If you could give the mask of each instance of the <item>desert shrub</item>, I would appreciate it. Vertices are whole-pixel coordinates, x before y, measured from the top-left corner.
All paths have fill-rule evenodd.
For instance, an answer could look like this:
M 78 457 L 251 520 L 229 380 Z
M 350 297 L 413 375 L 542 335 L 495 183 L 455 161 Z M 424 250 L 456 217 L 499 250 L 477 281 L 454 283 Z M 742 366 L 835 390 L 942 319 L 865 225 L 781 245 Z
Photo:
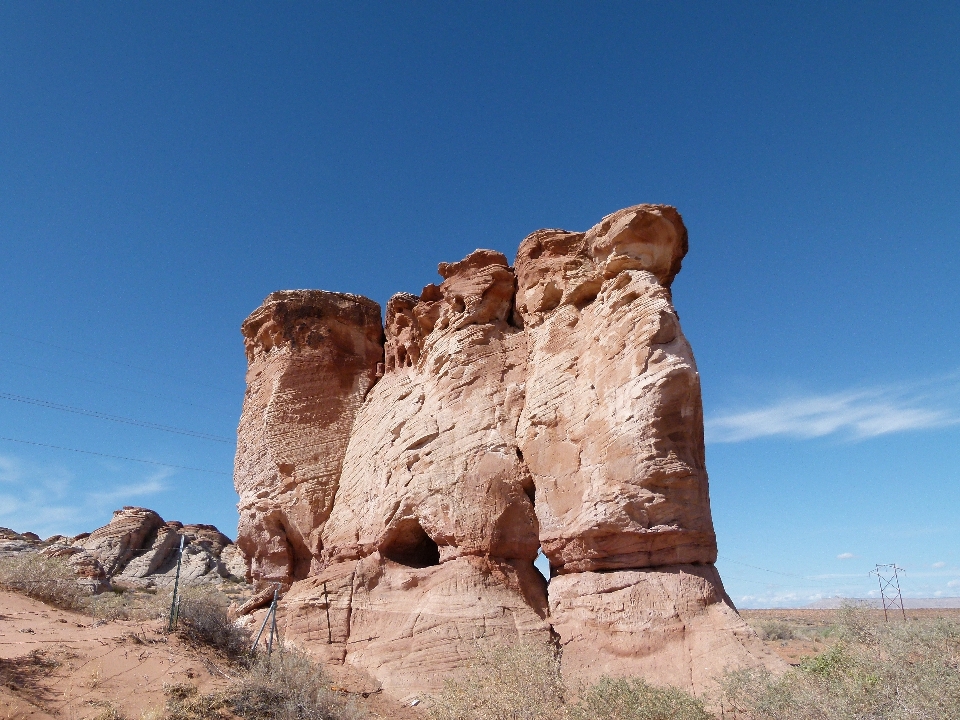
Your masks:
M 177 625 L 177 630 L 182 638 L 194 644 L 211 646 L 231 657 L 240 657 L 250 649 L 250 636 L 248 631 L 236 626 L 228 615 L 228 606 L 224 596 L 214 591 L 202 591 L 195 593 L 186 593 L 180 602 Z
M 744 670 L 726 675 L 722 681 L 724 708 L 734 711 L 747 720 L 908 720 L 930 720 L 960 717 L 960 671 L 956 649 L 960 640 L 960 625 L 945 621 L 876 622 L 863 610 L 847 609 L 839 613 L 837 627 L 838 643 L 825 652 L 803 661 L 800 666 L 778 677 L 762 670 Z
M 442 691 L 430 699 L 430 717 L 434 720 L 553 720 L 564 716 L 563 701 L 564 689 L 560 674 L 559 657 L 552 647 L 537 642 L 521 641 L 511 645 L 499 643 L 477 644 L 475 660 L 458 678 L 446 682 Z
M 269 656 L 258 654 L 251 665 L 229 692 L 229 704 L 234 713 L 245 720 L 360 720 L 364 715 L 358 708 L 330 688 L 330 683 L 320 667 L 305 654 L 293 648 L 281 648 Z
M 233 717 L 229 711 L 229 703 L 225 693 L 202 694 L 195 685 L 179 683 L 165 686 L 166 701 L 162 720 L 223 720 Z
M 21 592 L 46 603 L 67 609 L 74 609 L 80 607 L 88 593 L 78 584 L 73 568 L 62 558 L 48 557 L 32 552 L 25 552 L 0 560 L 0 585 L 9 589 Z
M 128 718 L 118 709 L 110 703 L 101 703 L 103 709 L 90 720 L 128 720 Z
M 763 640 L 778 641 L 785 641 L 793 639 L 797 637 L 795 630 L 791 625 L 785 622 L 774 620 L 760 623 L 758 630 L 759 635 Z
M 583 690 L 578 703 L 568 709 L 568 717 L 572 720 L 711 720 L 712 716 L 706 710 L 700 700 L 677 688 L 662 688 L 653 686 L 638 678 L 601 678 L 597 683 Z

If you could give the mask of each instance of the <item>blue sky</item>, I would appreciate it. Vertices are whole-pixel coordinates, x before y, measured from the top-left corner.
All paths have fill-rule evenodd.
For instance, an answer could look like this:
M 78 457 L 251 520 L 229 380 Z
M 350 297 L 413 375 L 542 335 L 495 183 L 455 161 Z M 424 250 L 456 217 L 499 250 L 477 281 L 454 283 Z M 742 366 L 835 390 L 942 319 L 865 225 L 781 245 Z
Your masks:
M 960 47 L 960 7 L 950 3 L 683 3 L 423 3 L 411 4 L 100 4 L 8 3 L 0 7 L 0 299 L 0 525 L 47 534 L 90 530 L 123 504 L 145 504 L 169 519 L 214 523 L 231 535 L 237 519 L 230 472 L 246 367 L 238 325 L 269 291 L 288 287 L 358 292 L 379 301 L 436 280 L 435 266 L 485 246 L 513 256 L 522 237 L 540 227 L 588 228 L 609 212 L 641 201 L 675 204 L 690 229 L 690 251 L 674 287 L 675 302 L 700 364 L 707 424 L 707 457 L 722 576 L 738 606 L 794 605 L 837 594 L 865 596 L 876 586 L 867 571 L 877 562 L 905 567 L 904 592 L 912 596 L 960 595 Z M 126 424 L 43 406 L 35 400 L 136 420 Z M 154 465 L 15 442 L 11 439 L 164 463 Z M 206 435 L 177 434 L 144 423 Z

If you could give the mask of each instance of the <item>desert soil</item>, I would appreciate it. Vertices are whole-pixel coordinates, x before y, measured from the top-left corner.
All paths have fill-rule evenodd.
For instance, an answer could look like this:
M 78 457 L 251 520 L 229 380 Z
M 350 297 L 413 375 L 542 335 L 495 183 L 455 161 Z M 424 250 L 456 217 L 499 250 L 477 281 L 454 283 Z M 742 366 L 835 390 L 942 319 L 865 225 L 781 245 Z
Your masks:
M 113 708 L 127 718 L 161 717 L 166 698 L 165 687 L 182 683 L 196 685 L 203 694 L 226 689 L 237 670 L 211 650 L 192 648 L 166 632 L 160 621 L 94 620 L 89 616 L 55 608 L 19 594 L 0 590 L 0 720 L 90 720 Z M 417 719 L 421 714 L 377 693 L 365 698 L 356 696 L 373 720 L 379 718 Z M 332 672 L 333 682 L 345 687 L 356 684 L 362 679 L 345 677 L 339 672 Z
M 0 590 L 0 720 L 89 720 L 113 708 L 132 720 L 160 713 L 166 700 L 165 687 L 180 683 L 195 684 L 204 694 L 227 688 L 236 670 L 213 651 L 186 645 L 175 636 L 164 633 L 163 622 L 113 621 L 94 620 L 89 616 L 55 608 L 15 593 Z M 798 664 L 803 658 L 823 652 L 832 644 L 836 610 L 742 610 L 742 617 L 763 636 L 772 633 L 781 637 L 765 640 L 765 644 L 790 664 Z M 380 694 L 356 697 L 372 718 L 414 719 L 423 715 Z M 948 618 L 960 622 L 960 609 L 907 610 L 907 618 Z M 370 678 L 346 677 L 342 669 L 333 668 L 330 676 L 337 687 L 368 686 Z M 870 611 L 881 617 L 882 611 Z M 891 622 L 903 621 L 891 616 Z

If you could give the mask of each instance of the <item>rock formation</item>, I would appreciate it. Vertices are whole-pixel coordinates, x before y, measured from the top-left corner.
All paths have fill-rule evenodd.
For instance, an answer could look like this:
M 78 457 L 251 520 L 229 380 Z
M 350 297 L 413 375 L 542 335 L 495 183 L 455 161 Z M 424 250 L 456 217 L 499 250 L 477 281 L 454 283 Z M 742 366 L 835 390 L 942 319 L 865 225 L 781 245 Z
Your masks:
M 111 587 L 163 587 L 174 583 L 180 540 L 184 538 L 184 552 L 181 564 L 181 581 L 190 584 L 219 583 L 226 579 L 241 580 L 246 572 L 246 560 L 232 541 L 211 525 L 185 525 L 176 521 L 165 522 L 154 510 L 128 506 L 114 512 L 111 522 L 95 531 L 70 538 L 57 535 L 42 541 L 32 533 L 19 534 L 0 527 L 0 557 L 23 552 L 38 552 L 48 556 L 63 558 L 69 562 L 81 582 L 96 591 Z
M 290 583 L 320 569 L 321 533 L 337 491 L 343 458 L 357 411 L 378 376 L 378 367 L 383 363 L 383 335 L 379 304 L 355 295 L 314 291 L 286 291 L 273 293 L 242 325 L 248 363 L 247 387 L 238 435 L 234 482 L 241 497 L 237 544 L 250 560 L 249 574 L 257 579 Z
M 722 667 L 766 661 L 760 644 L 735 613 L 715 570 L 716 544 L 709 507 L 699 378 L 691 350 L 680 329 L 669 288 L 687 250 L 687 234 L 678 212 L 667 206 L 640 205 L 614 213 L 586 233 L 541 229 L 522 241 L 513 268 L 501 253 L 479 249 L 460 262 L 439 265 L 442 284 L 389 300 L 382 336 L 378 305 L 360 297 L 318 292 L 274 293 L 243 325 L 249 364 L 247 393 L 240 425 L 235 480 L 242 501 L 238 543 L 250 559 L 250 578 L 292 584 L 280 610 L 287 637 L 325 658 L 365 669 L 395 695 L 429 691 L 472 656 L 474 642 L 523 636 L 560 642 L 564 672 L 575 678 L 629 673 L 699 689 Z M 549 587 L 532 565 L 540 547 L 550 562 L 553 577 Z

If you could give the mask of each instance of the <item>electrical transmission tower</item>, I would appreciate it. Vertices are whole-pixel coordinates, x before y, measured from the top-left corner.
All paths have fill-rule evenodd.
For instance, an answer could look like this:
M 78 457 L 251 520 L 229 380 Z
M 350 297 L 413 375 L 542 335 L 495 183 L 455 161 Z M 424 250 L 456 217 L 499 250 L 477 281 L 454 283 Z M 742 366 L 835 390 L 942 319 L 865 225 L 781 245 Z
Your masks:
M 888 611 L 899 609 L 905 622 L 906 619 L 899 583 L 898 572 L 904 570 L 893 564 L 877 564 L 874 570 L 869 573 L 878 577 L 885 620 L 888 621 Z

